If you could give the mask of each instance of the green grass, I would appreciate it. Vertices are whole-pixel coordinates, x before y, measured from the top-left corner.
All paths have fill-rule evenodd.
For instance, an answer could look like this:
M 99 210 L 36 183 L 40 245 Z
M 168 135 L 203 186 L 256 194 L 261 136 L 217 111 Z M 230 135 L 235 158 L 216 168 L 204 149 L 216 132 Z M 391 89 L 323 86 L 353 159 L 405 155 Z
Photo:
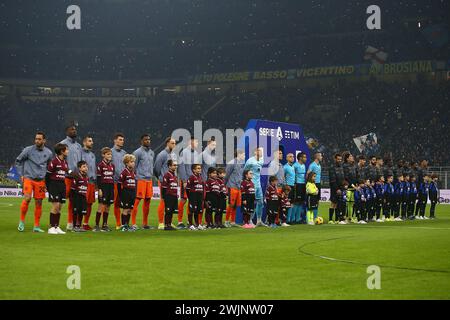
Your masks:
M 438 219 L 433 221 L 392 222 L 381 224 L 335 226 L 331 225 L 313 226 L 302 225 L 273 230 L 262 228 L 247 230 L 237 228 L 194 232 L 184 231 L 168 232 L 152 230 L 133 233 L 69 234 L 58 236 L 31 233 L 34 206 L 30 206 L 25 233 L 18 233 L 17 228 L 20 199 L 4 199 L 0 200 L 0 240 L 2 253 L 0 257 L 0 299 L 450 299 L 450 206 L 438 206 L 437 213 Z M 365 284 L 369 275 L 366 270 L 368 264 L 381 265 L 381 290 L 369 290 Z M 81 290 L 68 290 L 65 284 L 69 275 L 65 272 L 69 265 L 78 265 L 81 269 Z M 49 204 L 45 203 L 42 225 L 48 224 Z M 156 225 L 156 201 L 151 205 L 151 222 Z M 396 269 L 391 266 L 446 271 L 442 272 Z M 325 259 L 318 256 L 353 261 L 361 264 L 351 264 Z M 327 216 L 328 204 L 321 204 L 322 216 Z M 301 253 L 300 247 L 311 255 Z M 63 213 L 62 224 L 67 221 Z

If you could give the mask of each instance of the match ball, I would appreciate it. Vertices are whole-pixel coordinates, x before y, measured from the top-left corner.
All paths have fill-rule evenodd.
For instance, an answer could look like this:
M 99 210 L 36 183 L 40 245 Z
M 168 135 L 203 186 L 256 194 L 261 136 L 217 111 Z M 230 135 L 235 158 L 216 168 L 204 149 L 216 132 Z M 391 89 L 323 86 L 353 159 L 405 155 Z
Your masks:
M 321 217 L 317 217 L 315 220 L 315 224 L 318 225 L 323 224 L 323 218 Z

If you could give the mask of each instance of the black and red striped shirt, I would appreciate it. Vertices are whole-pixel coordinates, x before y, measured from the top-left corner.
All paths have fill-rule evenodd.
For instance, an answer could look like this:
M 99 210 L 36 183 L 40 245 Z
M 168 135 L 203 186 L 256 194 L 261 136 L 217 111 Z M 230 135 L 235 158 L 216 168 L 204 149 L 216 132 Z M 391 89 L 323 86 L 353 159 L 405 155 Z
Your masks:
M 277 187 L 270 184 L 269 184 L 266 189 L 265 197 L 266 201 L 278 201 L 279 199 L 279 197 Z
M 113 163 L 111 162 L 107 162 L 103 159 L 97 166 L 97 183 L 100 184 L 113 184 L 114 182 L 114 172 L 115 168 Z
M 60 158 L 56 157 L 54 157 L 47 167 L 47 172 L 49 175 L 50 180 L 57 181 L 64 181 L 67 173 L 68 173 L 68 164 L 66 160 L 61 160 Z
M 206 193 L 211 193 L 219 195 L 221 191 L 221 188 L 220 183 L 218 179 L 214 179 L 210 178 L 206 181 L 205 188 Z
M 161 187 L 166 190 L 165 191 L 166 195 L 171 195 L 177 197 L 178 195 L 178 179 L 176 175 L 170 171 L 168 171 L 163 177 L 163 182 L 162 180 Z
M 136 183 L 135 172 L 132 170 L 127 169 L 129 168 L 125 168 L 121 173 L 119 180 L 123 189 L 136 189 Z
M 289 197 L 283 194 L 281 198 L 281 208 L 284 209 L 288 209 L 292 207 L 292 205 Z
M 255 193 L 255 188 L 254 183 L 250 180 L 244 179 L 241 183 L 241 193 L 247 195 L 254 195 Z
M 86 196 L 87 192 L 89 179 L 87 175 L 82 175 L 81 173 L 77 173 L 75 177 L 72 181 L 71 190 L 76 194 L 82 195 Z
M 186 185 L 186 189 L 190 191 L 191 192 L 202 193 L 203 195 L 204 189 L 204 183 L 201 174 L 196 175 L 194 174 L 189 177 L 189 178 Z
M 218 180 L 220 187 L 220 192 L 221 196 L 226 196 L 227 194 L 227 189 L 226 185 L 224 181 L 224 179 L 220 178 L 216 179 Z

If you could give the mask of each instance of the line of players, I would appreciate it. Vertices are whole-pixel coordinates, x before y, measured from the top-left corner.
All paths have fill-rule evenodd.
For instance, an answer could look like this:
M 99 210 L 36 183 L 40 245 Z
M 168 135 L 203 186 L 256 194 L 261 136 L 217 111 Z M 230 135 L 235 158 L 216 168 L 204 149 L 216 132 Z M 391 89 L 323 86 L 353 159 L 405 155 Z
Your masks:
M 318 202 L 320 198 L 321 166 L 322 154 L 316 153 L 307 171 L 305 165 L 307 159 L 304 153 L 298 153 L 296 162 L 293 154 L 286 154 L 286 164 L 281 166 L 282 152 L 269 164 L 270 182 L 264 197 L 261 187 L 260 174 L 263 166 L 262 149 L 257 147 L 254 156 L 246 161 L 244 151 L 238 151 L 234 159 L 227 164 L 226 169 L 216 168 L 215 141 L 211 138 L 202 154 L 198 150 L 198 141 L 192 138 L 189 145 L 177 156 L 174 152 L 176 141 L 170 137 L 166 139 L 166 146 L 156 157 L 150 147 L 150 137 L 147 133 L 141 136 L 141 147 L 129 155 L 123 150 L 124 134 L 115 134 L 113 148 L 102 148 L 102 160 L 97 166 L 93 149 L 93 140 L 90 135 L 83 138 L 83 148 L 76 140 L 77 134 L 76 127 L 70 125 L 66 130 L 66 138 L 55 146 L 56 157 L 52 159 L 52 153 L 45 145 L 45 134 L 39 131 L 35 137 L 35 145 L 25 148 L 16 160 L 16 165 L 23 178 L 24 201 L 21 206 L 21 217 L 18 229 L 23 232 L 25 218 L 31 198 L 35 198 L 35 223 L 33 231 L 44 232 L 39 225 L 45 191 L 49 190 L 49 200 L 52 204 L 50 219 L 50 233 L 64 233 L 59 226 L 62 204 L 69 199 L 67 230 L 80 232 L 91 230 L 89 220 L 97 188 L 99 205 L 96 215 L 94 231 L 111 231 L 108 225 L 109 207 L 114 204 L 114 215 L 116 219 L 116 229 L 137 231 L 136 217 L 139 203 L 143 201 L 143 229 L 151 229 L 148 223 L 149 208 L 153 192 L 152 177 L 157 177 L 162 199 L 158 207 L 158 229 L 175 230 L 171 220 L 174 213 L 178 213 L 178 229 L 186 228 L 183 222 L 184 205 L 189 200 L 188 214 L 189 228 L 194 229 L 229 227 L 235 225 L 236 209 L 241 206 L 244 213 L 244 227 L 254 227 L 253 219 L 256 215 L 256 225 L 268 226 L 262 220 L 262 209 L 266 204 L 270 226 L 288 226 L 297 223 L 312 223 L 317 217 Z M 424 217 L 424 193 L 429 194 L 432 203 L 431 216 L 433 218 L 438 192 L 435 176 L 432 183 L 428 183 L 429 174 L 424 174 L 427 164 L 422 161 L 417 185 L 408 181 L 410 174 L 398 173 L 411 169 L 404 165 L 393 168 L 373 156 L 369 165 L 365 166 L 365 158 L 360 156 L 356 165 L 351 153 L 335 154 L 335 163 L 330 169 L 331 202 L 329 223 L 345 224 L 348 220 L 363 223 L 371 219 L 382 221 L 379 211 L 383 209 L 385 218 L 401 219 L 399 213 L 402 208 L 402 217 L 415 205 L 416 214 L 420 211 L 419 217 Z M 201 190 L 195 176 L 196 170 L 205 183 Z M 177 188 L 181 189 L 181 201 L 172 199 Z M 417 187 L 419 201 L 417 205 L 411 200 Z M 202 215 L 205 211 L 206 227 L 202 226 Z M 222 214 L 226 211 L 225 225 L 222 222 Z M 386 176 L 386 184 L 380 176 Z M 249 179 L 254 185 L 246 183 Z M 203 191 L 203 199 L 199 199 Z
M 47 190 L 51 204 L 49 234 L 64 234 L 60 226 L 61 206 L 68 200 L 67 230 L 81 232 L 89 230 L 111 232 L 108 224 L 109 208 L 113 205 L 117 229 L 137 230 L 136 218 L 139 204 L 143 202 L 142 210 L 143 216 L 142 229 L 151 229 L 148 223 L 150 203 L 153 193 L 152 176 L 157 177 L 162 199 L 158 207 L 158 229 L 174 230 L 174 225 L 166 223 L 172 219 L 172 213 L 178 213 L 178 229 L 186 228 L 183 222 L 184 205 L 189 199 L 188 217 L 190 229 L 217 228 L 235 226 L 236 210 L 243 203 L 250 215 L 248 225 L 253 226 L 254 215 L 258 225 L 267 226 L 262 220 L 262 209 L 265 201 L 268 206 L 274 206 L 274 202 L 284 200 L 285 219 L 277 214 L 272 226 L 306 222 L 306 212 L 304 204 L 306 197 L 306 155 L 301 153 L 295 163 L 293 154 L 287 154 L 287 165 L 281 166 L 283 155 L 280 150 L 278 159 L 272 161 L 273 173 L 278 178 L 275 182 L 277 192 L 265 198 L 261 189 L 260 174 L 263 163 L 261 147 L 255 150 L 255 156 L 245 162 L 245 153 L 238 150 L 234 159 L 227 164 L 225 169 L 216 167 L 215 142 L 212 138 L 203 152 L 198 152 L 198 141 L 192 138 L 189 144 L 178 157 L 174 152 L 176 141 L 172 138 L 167 138 L 165 148 L 156 157 L 150 147 L 150 137 L 147 133 L 141 136 L 141 147 L 128 155 L 123 149 L 125 139 L 123 134 L 115 134 L 113 147 L 101 149 L 102 159 L 97 165 L 93 151 L 93 139 L 90 135 L 83 138 L 83 147 L 76 141 L 77 131 L 76 126 L 67 126 L 66 131 L 66 138 L 55 146 L 55 158 L 45 145 L 46 139 L 44 132 L 38 132 L 35 136 L 35 144 L 24 149 L 16 160 L 16 166 L 23 180 L 23 189 L 24 199 L 20 207 L 21 214 L 18 230 L 24 231 L 25 219 L 31 199 L 35 198 L 35 211 L 34 232 L 44 232 L 40 227 L 40 219 L 42 212 L 42 201 Z M 201 206 L 197 193 L 201 193 L 192 181 L 195 177 L 194 172 L 199 171 L 204 182 L 204 196 Z M 98 209 L 96 213 L 94 229 L 89 226 L 89 221 L 95 199 L 95 191 L 98 190 Z M 320 193 L 320 154 L 310 167 L 317 169 L 316 182 Z M 173 197 L 175 188 L 181 188 L 181 199 L 174 205 Z M 250 174 L 253 187 L 244 184 Z M 205 211 L 206 227 L 202 226 L 202 215 Z M 176 167 L 178 174 L 172 177 L 172 166 Z M 226 211 L 225 223 L 222 223 L 222 215 Z M 248 204 L 255 203 L 255 208 L 251 208 Z M 220 195 L 216 201 L 215 197 L 216 192 Z M 202 164 L 192 167 L 192 163 Z M 212 182 L 217 180 L 221 183 Z
M 342 154 L 334 154 L 334 165 L 329 168 L 331 206 L 329 210 L 329 224 L 346 224 L 350 222 L 364 224 L 370 221 L 382 222 L 387 221 L 403 221 L 407 219 L 434 219 L 436 206 L 439 197 L 438 176 L 428 171 L 428 161 L 422 160 L 419 166 L 416 162 L 411 164 L 400 161 L 394 167 L 390 159 L 383 159 L 374 156 L 370 158 L 370 162 L 366 167 L 366 160 L 365 156 L 359 156 L 357 164 L 353 155 L 347 151 Z M 425 215 L 426 205 L 429 198 L 431 204 L 429 218 Z

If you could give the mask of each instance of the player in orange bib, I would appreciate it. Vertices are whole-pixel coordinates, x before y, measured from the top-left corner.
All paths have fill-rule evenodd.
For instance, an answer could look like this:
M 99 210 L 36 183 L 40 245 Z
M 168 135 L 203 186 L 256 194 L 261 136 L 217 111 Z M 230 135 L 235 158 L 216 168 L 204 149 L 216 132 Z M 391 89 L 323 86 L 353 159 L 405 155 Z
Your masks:
M 226 227 L 230 227 L 235 226 L 236 212 L 238 207 L 241 207 L 241 184 L 243 177 L 245 154 L 243 150 L 238 149 L 235 153 L 235 158 L 227 163 L 226 170 L 225 182 L 227 187 L 228 193 L 228 205 L 226 210 L 225 225 Z
M 19 173 L 22 177 L 23 185 L 23 191 L 24 199 L 22 202 L 20 209 L 21 214 L 18 230 L 23 233 L 25 226 L 25 219 L 32 196 L 35 200 L 34 221 L 33 232 L 43 233 L 45 231 L 40 228 L 40 220 L 42 213 L 42 201 L 46 195 L 45 177 L 47 172 L 47 165 L 52 159 L 52 152 L 45 146 L 46 138 L 44 132 L 37 132 L 34 141 L 34 145 L 26 147 L 23 150 L 17 158 L 15 164 Z
M 97 166 L 95 154 L 92 152 L 93 144 L 93 138 L 89 135 L 84 137 L 83 141 L 82 160 L 85 161 L 88 167 L 88 187 L 86 196 L 87 198 L 87 206 L 86 213 L 84 217 L 83 225 L 83 229 L 88 231 L 93 229 L 89 226 L 89 221 L 92 210 L 92 206 L 95 202 L 96 181 L 97 179 L 96 168 Z
M 152 183 L 154 164 L 154 152 L 151 148 L 150 150 L 151 138 L 149 134 L 145 134 L 141 136 L 141 147 L 134 151 L 133 154 L 135 157 L 135 168 L 137 185 L 136 186 L 136 197 L 135 199 L 131 217 L 132 223 L 131 229 L 135 230 L 139 229 L 136 223 L 136 218 L 140 201 L 143 200 L 142 212 L 143 216 L 142 228 L 147 230 L 153 228 L 149 226 L 148 219 L 150 205 L 153 194 L 153 183 Z

